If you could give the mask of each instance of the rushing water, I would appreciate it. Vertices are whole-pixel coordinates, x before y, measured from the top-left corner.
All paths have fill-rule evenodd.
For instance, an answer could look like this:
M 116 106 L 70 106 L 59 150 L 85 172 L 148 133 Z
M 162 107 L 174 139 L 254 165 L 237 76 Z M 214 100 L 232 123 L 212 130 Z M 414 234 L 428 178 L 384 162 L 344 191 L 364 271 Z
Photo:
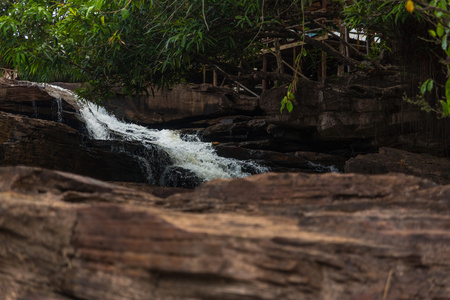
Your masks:
M 100 140 L 120 140 L 138 142 L 147 147 L 153 147 L 156 145 L 168 154 L 173 166 L 189 170 L 205 182 L 215 178 L 230 178 L 245 177 L 257 173 L 269 172 L 268 168 L 260 165 L 252 161 L 242 161 L 230 158 L 226 158 L 218 156 L 213 146 L 209 143 L 202 142 L 197 135 L 189 134 L 182 134 L 181 132 L 172 130 L 157 130 L 119 120 L 114 116 L 107 112 L 104 108 L 87 101 L 78 101 L 81 108 L 80 113 L 85 122 L 91 139 Z M 143 156 L 138 158 L 144 169 L 148 169 L 149 162 L 147 162 Z M 72 92 L 56 86 L 50 87 L 68 92 Z M 148 178 L 149 182 L 158 182 L 153 178 Z M 148 176 L 152 176 L 151 172 L 147 172 Z M 60 107 L 58 104 L 58 112 Z

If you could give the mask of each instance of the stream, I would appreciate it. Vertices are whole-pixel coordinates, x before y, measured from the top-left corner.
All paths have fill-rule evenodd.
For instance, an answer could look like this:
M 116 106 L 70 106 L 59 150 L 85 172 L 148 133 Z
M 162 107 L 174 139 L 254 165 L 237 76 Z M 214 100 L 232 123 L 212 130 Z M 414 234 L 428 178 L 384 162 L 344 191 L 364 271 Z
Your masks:
M 113 115 L 109 113 L 102 107 L 83 99 L 79 99 L 72 91 L 56 86 L 47 84 L 47 86 L 72 94 L 76 97 L 81 108 L 79 112 L 86 125 L 90 138 L 94 140 L 125 141 L 136 142 L 141 144 L 147 148 L 152 149 L 156 146 L 167 154 L 170 159 L 170 163 L 166 166 L 166 177 L 170 171 L 183 169 L 188 170 L 190 174 L 195 174 L 201 182 L 207 181 L 217 178 L 233 178 L 244 177 L 256 174 L 268 172 L 270 169 L 250 160 L 244 161 L 231 158 L 219 157 L 211 143 L 202 142 L 198 136 L 194 134 L 185 134 L 175 130 L 161 130 L 153 129 L 119 120 Z M 137 158 L 147 175 L 148 183 L 166 185 L 160 178 L 156 178 L 152 170 L 151 166 L 154 162 L 148 161 L 149 156 L 144 155 Z M 59 102 L 56 108 L 61 109 Z M 61 116 L 60 111 L 57 116 Z

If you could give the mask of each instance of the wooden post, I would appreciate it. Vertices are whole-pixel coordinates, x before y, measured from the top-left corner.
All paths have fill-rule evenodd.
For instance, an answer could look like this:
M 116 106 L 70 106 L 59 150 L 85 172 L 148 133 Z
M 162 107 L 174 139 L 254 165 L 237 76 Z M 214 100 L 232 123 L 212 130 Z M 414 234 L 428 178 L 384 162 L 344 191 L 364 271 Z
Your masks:
M 341 39 L 345 39 L 345 26 L 343 25 L 341 20 L 339 20 L 338 23 L 339 27 L 340 37 Z M 339 65 L 338 68 L 337 73 L 338 77 L 342 77 L 344 74 L 344 65 Z M 340 41 L 339 49 L 340 53 L 344 55 L 345 57 L 346 53 L 345 48 L 343 43 L 341 42 Z
M 297 48 L 298 47 L 293 47 L 293 60 L 292 65 L 294 70 L 296 69 L 296 65 L 297 51 L 296 52 Z M 298 69 L 297 71 L 299 71 Z
M 203 84 L 207 83 L 206 82 L 206 68 L 207 67 L 203 66 Z
M 267 54 L 263 54 L 263 71 L 266 72 L 267 72 L 267 67 L 268 63 Z M 262 91 L 263 91 L 267 90 L 268 86 L 267 86 L 268 84 L 267 79 L 263 79 L 262 82 Z
M 349 33 L 348 28 L 349 27 L 345 26 L 345 41 L 348 42 L 349 38 Z M 345 46 L 345 54 L 348 58 L 349 56 L 349 51 L 348 46 Z M 351 67 L 349 66 L 347 66 L 347 73 L 350 73 L 351 69 Z
M 217 86 L 217 78 L 218 80 L 217 76 L 217 73 L 214 69 L 213 71 L 213 86 Z
M 327 57 L 327 56 L 326 52 L 322 51 L 322 55 L 321 60 L 322 60 L 321 69 L 321 77 L 322 81 L 324 81 L 326 77 L 327 61 L 326 63 Z
M 322 63 L 321 64 L 321 77 L 322 81 L 324 81 L 326 77 L 327 62 L 326 61 L 327 55 L 326 57 L 326 52 L 322 51 L 322 55 L 321 59 Z M 322 0 L 322 9 L 326 12 L 327 0 Z M 322 24 L 326 26 L 326 24 L 323 20 L 322 23 Z M 326 34 L 328 34 L 327 32 Z

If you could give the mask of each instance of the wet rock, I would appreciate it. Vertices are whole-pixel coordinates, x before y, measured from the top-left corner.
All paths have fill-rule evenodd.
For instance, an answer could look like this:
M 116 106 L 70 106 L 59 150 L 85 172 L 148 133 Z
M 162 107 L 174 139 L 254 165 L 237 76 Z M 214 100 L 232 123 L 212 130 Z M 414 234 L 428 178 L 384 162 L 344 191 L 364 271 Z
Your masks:
M 392 172 L 408 174 L 423 178 L 425 178 L 441 184 L 450 184 L 450 162 L 448 159 L 435 157 L 428 154 L 421 154 L 413 153 L 401 150 L 383 147 L 376 153 L 357 156 L 348 160 L 345 165 L 345 172 L 348 173 L 373 174 L 384 174 Z
M 248 143 L 245 148 L 241 146 L 242 143 L 234 144 L 236 143 L 221 143 L 215 146 L 217 154 L 224 157 L 233 158 L 241 160 L 250 160 L 255 161 L 267 167 L 274 172 L 314 172 L 330 172 L 331 168 L 326 168 L 330 165 L 330 161 L 326 161 L 324 165 L 319 165 L 321 162 L 306 159 L 298 153 L 283 153 L 274 151 L 255 149 L 248 149 Z M 337 167 L 334 171 L 338 171 Z
M 78 113 L 79 105 L 73 95 L 64 91 L 52 87 L 48 85 L 39 85 L 30 82 L 10 81 L 7 83 L 0 83 L 0 111 L 16 114 L 25 115 L 29 117 L 64 123 L 76 129 L 81 131 L 85 130 L 85 125 Z
M 327 166 L 334 166 L 338 169 L 343 171 L 345 163 L 348 159 L 347 157 L 322 153 L 313 152 L 297 151 L 292 154 L 294 155 L 303 158 L 311 162 Z
M 189 170 L 176 166 L 167 166 L 163 172 L 158 182 L 160 186 L 186 188 L 191 189 L 197 187 L 204 181 L 195 174 L 195 173 Z
M 202 131 L 201 135 L 204 140 L 220 142 L 234 142 L 256 140 L 269 136 L 267 132 L 267 122 L 262 118 L 254 118 L 246 116 L 231 116 L 218 119 L 214 125 L 209 126 Z
M 134 159 L 133 155 L 111 151 L 110 146 L 106 147 L 83 147 L 83 137 L 75 129 L 64 124 L 45 120 L 31 118 L 0 112 L 0 165 L 20 165 L 35 166 L 70 172 L 110 181 L 126 181 L 147 182 L 146 174 L 140 164 Z

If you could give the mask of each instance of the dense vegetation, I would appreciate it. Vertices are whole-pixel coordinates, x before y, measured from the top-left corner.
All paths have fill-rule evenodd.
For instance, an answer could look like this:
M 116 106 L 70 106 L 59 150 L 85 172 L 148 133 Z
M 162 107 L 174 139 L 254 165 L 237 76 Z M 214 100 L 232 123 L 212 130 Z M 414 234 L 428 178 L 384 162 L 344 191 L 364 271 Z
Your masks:
M 270 79 L 287 85 L 303 75 L 295 71 L 283 72 L 283 64 L 278 61 L 278 69 L 268 73 L 253 67 L 260 51 L 265 48 L 264 39 L 304 41 L 309 50 L 313 48 L 323 51 L 340 64 L 351 66 L 355 69 L 382 69 L 383 62 L 379 55 L 383 50 L 394 51 L 393 41 L 404 38 L 394 28 L 401 23 L 414 21 L 424 28 L 432 27 L 431 35 L 419 37 L 430 40 L 429 54 L 436 54 L 435 61 L 445 61 L 449 50 L 447 39 L 450 30 L 448 0 L 416 1 L 408 1 L 408 13 L 404 0 L 374 1 L 347 1 L 343 0 L 333 1 L 334 10 L 325 12 L 312 11 L 305 9 L 317 1 L 307 0 L 89 0 L 1 0 L 0 5 L 0 66 L 18 69 L 22 78 L 40 81 L 77 81 L 90 82 L 92 89 L 99 93 L 106 92 L 112 86 L 119 86 L 128 92 L 146 90 L 151 86 L 166 86 L 187 80 L 189 76 L 206 66 L 231 80 L 252 79 Z M 326 42 L 318 42 L 305 33 L 305 20 L 317 26 L 313 21 L 322 13 L 325 18 L 343 18 L 350 26 L 363 29 L 373 37 L 377 35 L 382 37 L 382 43 L 373 43 L 373 50 L 367 55 L 351 48 L 351 57 L 344 56 Z M 410 101 L 422 102 L 424 109 L 443 110 L 444 114 L 449 114 L 450 84 L 429 78 L 421 94 L 448 85 L 448 95 L 439 96 L 443 107 L 426 106 L 427 101 L 422 99 Z M 438 43 L 444 51 L 440 54 L 432 48 Z M 289 92 L 295 92 L 295 83 Z M 308 53 L 302 50 L 299 57 Z

